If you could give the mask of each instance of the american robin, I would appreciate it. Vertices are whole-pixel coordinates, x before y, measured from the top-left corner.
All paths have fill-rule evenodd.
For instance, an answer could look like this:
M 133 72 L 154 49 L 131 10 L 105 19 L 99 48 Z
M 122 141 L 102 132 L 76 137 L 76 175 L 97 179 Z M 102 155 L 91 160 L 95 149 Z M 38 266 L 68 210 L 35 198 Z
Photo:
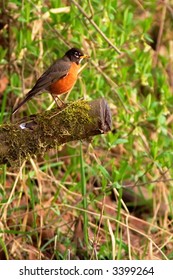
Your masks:
M 76 82 L 80 65 L 79 65 L 83 58 L 88 58 L 89 56 L 88 55 L 84 55 L 82 51 L 77 48 L 70 48 L 72 49 L 68 50 L 62 58 L 56 60 L 56 62 L 51 65 L 41 76 L 36 82 L 36 83 L 32 89 L 27 93 L 25 98 L 13 109 L 12 114 L 16 113 L 20 107 L 24 104 L 34 96 L 39 94 L 41 91 L 45 90 L 51 93 L 54 99 L 59 95 L 69 92 L 72 88 Z

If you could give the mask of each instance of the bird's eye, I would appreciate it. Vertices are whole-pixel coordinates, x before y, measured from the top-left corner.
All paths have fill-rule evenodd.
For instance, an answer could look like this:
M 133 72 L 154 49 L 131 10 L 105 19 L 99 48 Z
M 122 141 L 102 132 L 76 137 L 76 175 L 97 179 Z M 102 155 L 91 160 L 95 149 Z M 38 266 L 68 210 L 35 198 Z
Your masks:
M 74 53 L 75 57 L 79 58 L 79 54 L 80 53 L 76 52 Z

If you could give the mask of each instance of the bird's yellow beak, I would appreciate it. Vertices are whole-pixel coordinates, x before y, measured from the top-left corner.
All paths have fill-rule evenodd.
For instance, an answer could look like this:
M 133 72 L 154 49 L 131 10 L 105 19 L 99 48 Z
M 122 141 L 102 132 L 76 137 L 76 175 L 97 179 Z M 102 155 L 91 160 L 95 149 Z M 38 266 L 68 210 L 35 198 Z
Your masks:
M 82 56 L 79 57 L 83 59 L 86 58 L 90 58 L 90 56 L 88 55 L 84 55 Z

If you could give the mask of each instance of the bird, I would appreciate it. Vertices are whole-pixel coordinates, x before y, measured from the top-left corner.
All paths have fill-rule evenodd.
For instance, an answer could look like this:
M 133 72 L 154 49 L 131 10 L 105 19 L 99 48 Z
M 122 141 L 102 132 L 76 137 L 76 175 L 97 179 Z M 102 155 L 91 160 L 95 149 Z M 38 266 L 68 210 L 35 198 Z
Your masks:
M 13 116 L 19 109 L 19 108 L 32 98 L 37 95 L 41 93 L 43 91 L 48 91 L 52 95 L 55 100 L 59 95 L 67 93 L 71 90 L 76 82 L 77 79 L 81 61 L 85 58 L 89 58 L 89 56 L 84 54 L 80 49 L 76 48 L 72 48 L 67 51 L 63 57 L 56 60 L 38 79 L 33 87 L 26 95 L 22 101 L 13 109 L 12 114 Z

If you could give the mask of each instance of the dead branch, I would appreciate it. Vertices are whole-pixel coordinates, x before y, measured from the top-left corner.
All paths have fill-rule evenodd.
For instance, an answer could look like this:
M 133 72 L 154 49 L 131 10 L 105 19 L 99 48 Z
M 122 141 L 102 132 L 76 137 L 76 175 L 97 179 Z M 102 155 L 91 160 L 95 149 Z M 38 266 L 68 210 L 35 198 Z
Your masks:
M 57 108 L 42 113 L 37 115 L 31 116 L 29 118 L 20 120 L 15 123 L 10 123 L 0 126 L 0 164 L 8 164 L 18 166 L 26 159 L 30 156 L 36 156 L 42 154 L 42 155 L 48 150 L 55 147 L 70 141 L 83 139 L 109 131 L 111 127 L 111 114 L 107 102 L 103 99 L 99 99 L 94 101 L 89 102 L 81 100 L 72 103 L 60 110 Z

